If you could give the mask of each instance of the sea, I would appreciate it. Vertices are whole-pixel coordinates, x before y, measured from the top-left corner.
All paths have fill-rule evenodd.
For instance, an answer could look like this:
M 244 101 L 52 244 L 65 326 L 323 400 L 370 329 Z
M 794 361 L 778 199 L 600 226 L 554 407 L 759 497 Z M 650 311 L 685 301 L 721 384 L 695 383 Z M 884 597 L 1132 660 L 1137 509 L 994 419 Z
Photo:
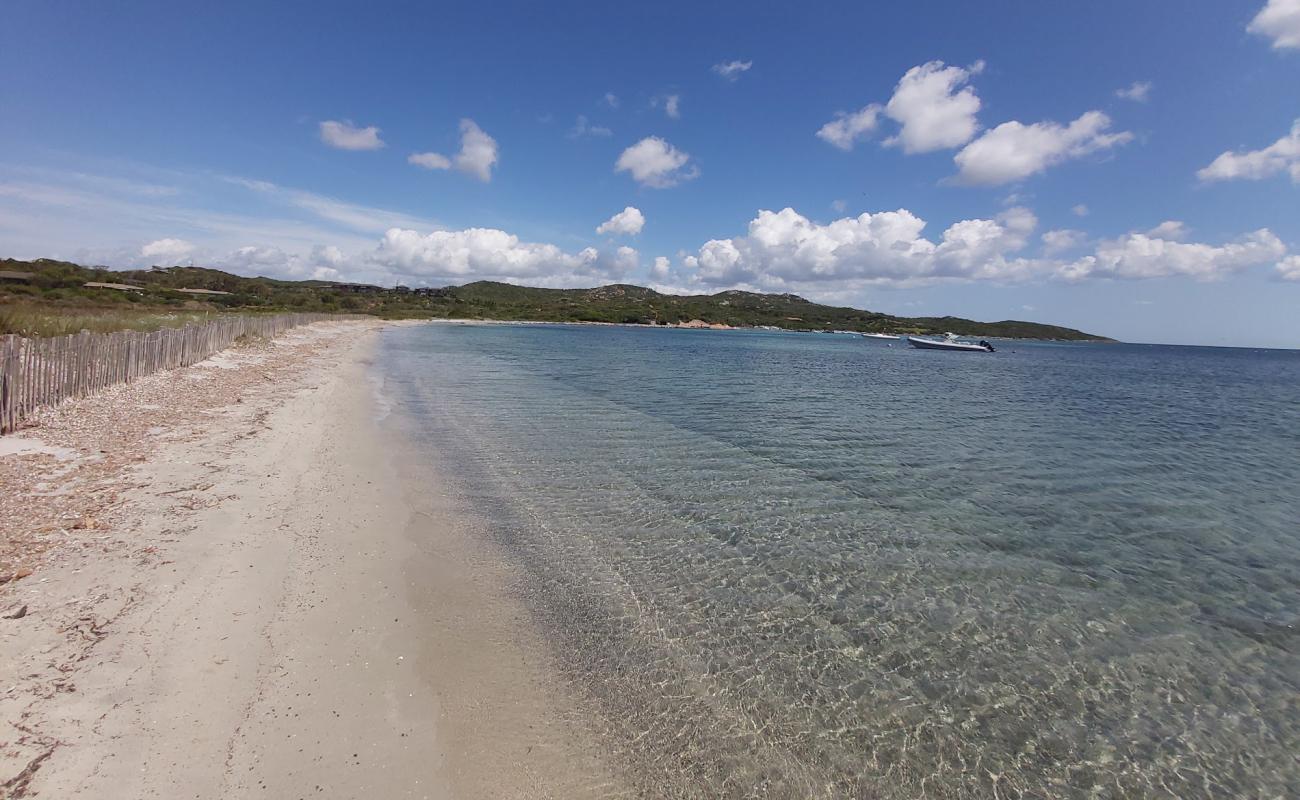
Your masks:
M 1300 798 L 1300 351 L 1000 340 L 996 354 L 925 351 L 850 335 L 523 324 L 434 324 L 386 330 L 375 363 L 393 414 L 404 419 L 412 449 L 441 464 L 523 578 L 515 590 L 546 634 L 559 669 L 611 752 L 654 797 L 1037 798 Z

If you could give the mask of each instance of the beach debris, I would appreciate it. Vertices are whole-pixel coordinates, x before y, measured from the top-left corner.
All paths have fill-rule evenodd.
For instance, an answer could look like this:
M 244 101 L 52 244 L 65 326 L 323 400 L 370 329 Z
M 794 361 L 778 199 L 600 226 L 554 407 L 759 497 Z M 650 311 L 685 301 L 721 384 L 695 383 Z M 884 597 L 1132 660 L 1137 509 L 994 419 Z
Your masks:
M 55 747 L 51 746 L 33 759 L 17 774 L 0 785 L 0 797 L 8 797 L 17 798 L 27 796 L 27 790 L 32 779 L 41 765 L 54 751 Z
M 28 605 L 24 604 L 14 611 L 3 616 L 4 619 L 16 620 L 25 617 L 28 611 Z

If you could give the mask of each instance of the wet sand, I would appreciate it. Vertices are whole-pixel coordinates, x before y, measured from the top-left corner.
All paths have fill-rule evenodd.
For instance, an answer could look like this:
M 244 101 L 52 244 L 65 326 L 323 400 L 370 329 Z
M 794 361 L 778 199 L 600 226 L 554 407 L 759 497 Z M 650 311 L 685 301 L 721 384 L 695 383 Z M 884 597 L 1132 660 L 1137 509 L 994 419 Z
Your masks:
M 549 654 L 528 613 L 509 593 L 516 578 L 466 506 L 429 468 L 404 454 L 390 420 L 383 422 L 367 367 L 380 324 L 319 326 L 247 352 L 233 351 L 215 363 L 66 408 L 22 435 L 47 447 L 4 455 L 0 466 L 25 495 L 2 508 L 8 568 L 32 574 L 0 587 L 0 613 L 27 606 L 23 617 L 0 620 L 0 797 L 611 797 L 629 794 L 557 678 Z M 134 456 L 95 454 L 96 442 L 127 429 Z M 120 420 L 146 414 L 149 425 L 78 429 L 97 415 Z

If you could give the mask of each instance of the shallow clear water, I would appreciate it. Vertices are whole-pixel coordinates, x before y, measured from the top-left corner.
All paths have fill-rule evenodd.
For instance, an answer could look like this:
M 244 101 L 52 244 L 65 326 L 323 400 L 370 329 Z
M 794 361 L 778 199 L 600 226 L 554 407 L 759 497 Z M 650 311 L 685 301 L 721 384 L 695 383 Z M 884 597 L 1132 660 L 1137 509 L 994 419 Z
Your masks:
M 665 796 L 894 797 L 1297 797 L 1300 785 L 1300 352 L 1118 345 L 1005 344 L 993 355 L 920 351 L 849 336 L 578 327 L 432 325 L 386 331 L 379 363 L 389 398 L 427 457 L 453 464 L 457 482 L 529 578 L 520 589 L 551 636 L 559 662 L 592 706 L 610 747 L 635 768 L 647 793 Z

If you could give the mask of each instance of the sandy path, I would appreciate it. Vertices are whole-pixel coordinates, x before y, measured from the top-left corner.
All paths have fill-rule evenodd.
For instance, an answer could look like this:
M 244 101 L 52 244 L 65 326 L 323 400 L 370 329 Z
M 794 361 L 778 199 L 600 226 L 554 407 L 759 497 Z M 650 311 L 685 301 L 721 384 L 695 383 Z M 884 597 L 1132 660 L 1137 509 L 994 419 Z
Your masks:
M 128 471 L 133 487 L 86 529 L 60 530 L 65 540 L 33 575 L 2 589 L 0 611 L 21 603 L 32 609 L 23 619 L 0 621 L 0 709 L 5 723 L 0 795 L 103 798 L 170 797 L 597 797 L 623 794 L 568 715 L 564 692 L 549 678 L 546 650 L 506 591 L 509 577 L 457 517 L 457 499 L 422 489 L 437 477 L 423 472 L 417 482 L 377 425 L 367 367 L 376 325 L 311 332 L 241 364 L 239 353 L 208 367 L 237 389 L 238 402 L 206 410 L 200 429 L 159 442 Z M 260 383 L 240 384 L 239 370 L 263 372 Z M 119 472 L 93 473 L 96 481 L 124 480 Z M 172 426 L 178 431 L 196 420 L 183 415 Z M 273 381 L 263 373 L 279 364 Z

